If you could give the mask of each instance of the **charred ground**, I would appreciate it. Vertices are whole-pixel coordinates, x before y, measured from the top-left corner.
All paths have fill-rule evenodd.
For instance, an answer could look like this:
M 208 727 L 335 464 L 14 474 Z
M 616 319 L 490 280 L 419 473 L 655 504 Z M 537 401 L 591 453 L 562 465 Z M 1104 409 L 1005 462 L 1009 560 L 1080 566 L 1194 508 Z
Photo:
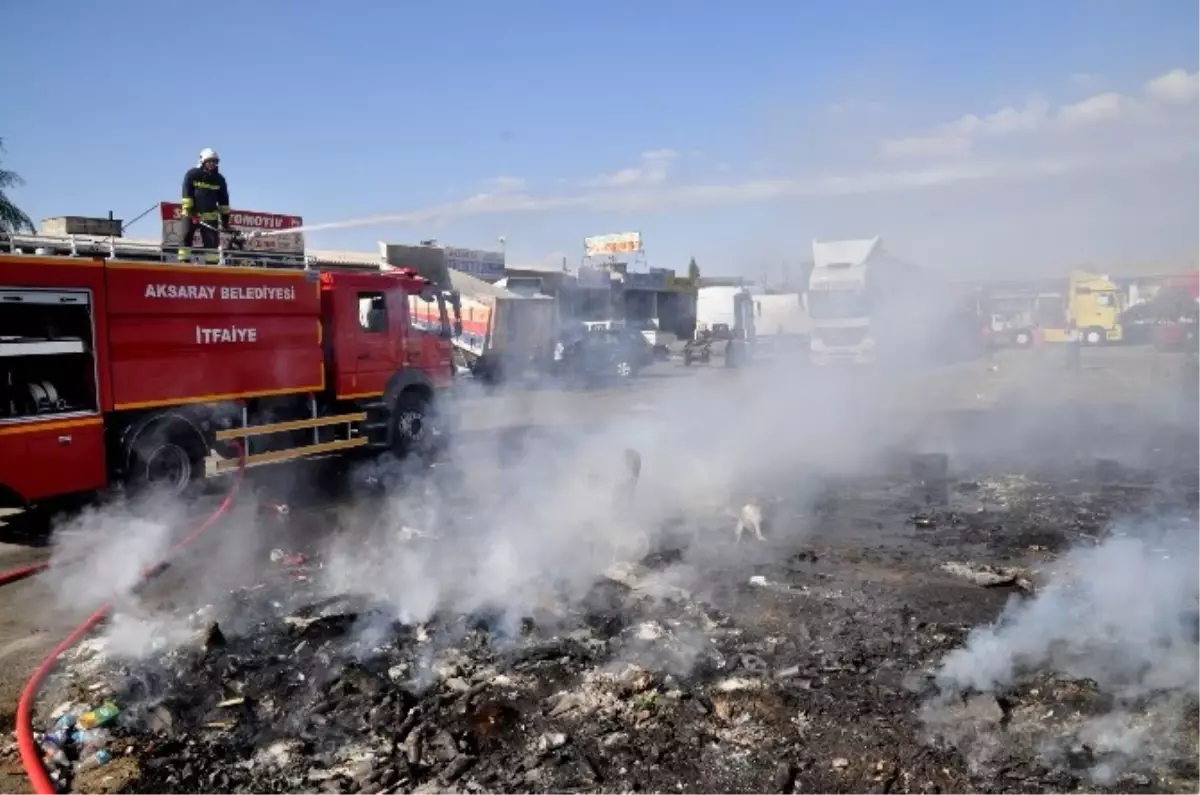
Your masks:
M 1032 598 L 1041 566 L 1065 548 L 1100 542 L 1117 516 L 1196 517 L 1195 491 L 1177 484 L 1179 472 L 1123 471 L 1117 483 L 1103 463 L 1057 481 L 985 472 L 953 478 L 947 505 L 937 506 L 903 471 L 829 483 L 814 500 L 774 495 L 774 525 L 804 527 L 758 547 L 662 548 L 638 565 L 613 569 L 580 603 L 549 603 L 527 615 L 441 615 L 422 625 L 404 625 L 365 600 L 318 598 L 319 558 L 275 570 L 261 583 L 238 593 L 223 614 L 196 617 L 226 627 L 224 644 L 195 642 L 137 663 L 118 664 L 96 646 L 85 648 L 58 683 L 86 702 L 108 690 L 127 711 L 113 749 L 130 749 L 122 770 L 104 767 L 79 776 L 76 787 L 151 792 L 473 790 L 506 791 L 1059 791 L 1096 787 L 1092 773 L 1105 754 L 1072 734 L 1071 717 L 1111 710 L 1112 698 L 1091 683 L 1034 670 L 1000 694 L 962 694 L 945 706 L 956 730 L 938 735 L 922 717 L 939 660 L 964 642 L 971 628 L 994 619 L 1009 599 Z M 1197 786 L 1195 704 L 1182 706 L 1179 747 L 1146 764 L 1129 764 L 1108 784 L 1115 789 L 1189 791 Z M 986 587 L 940 568 L 948 561 L 1020 568 L 1029 577 Z M 1052 751 L 1025 740 L 1022 719 L 1064 744 Z M 65 698 L 61 688 L 45 700 L 46 714 Z
M 757 487 L 770 519 L 767 543 L 734 544 L 726 517 L 681 521 L 647 557 L 608 569 L 582 598 L 546 599 L 528 609 L 442 613 L 418 624 L 398 621 L 392 606 L 328 594 L 319 538 L 355 531 L 338 511 L 296 508 L 259 541 L 260 574 L 213 607 L 189 594 L 188 582 L 213 573 L 182 566 L 141 595 L 153 620 L 191 627 L 191 639 L 130 660 L 103 642 L 88 643 L 64 665 L 38 708 L 47 729 L 56 709 L 114 699 L 124 710 L 107 743 L 116 759 L 63 781 L 83 792 L 698 791 L 1196 791 L 1197 704 L 1190 693 L 1172 701 L 1114 693 L 1088 678 L 1036 664 L 997 688 L 941 691 L 936 677 L 944 659 L 1010 606 L 1039 598 L 1057 560 L 1140 528 L 1196 528 L 1196 432 L 1119 405 L 1098 413 L 1071 406 L 1042 417 L 1041 450 L 975 445 L 978 423 L 1004 428 L 1009 421 L 995 412 L 948 413 L 943 421 L 951 472 L 941 483 L 923 483 L 913 467 L 917 446 L 896 445 L 869 473 L 839 476 L 790 473 Z M 1152 751 L 1128 744 L 1129 727 L 1157 726 Z M 411 538 L 414 547 L 454 549 L 455 534 L 440 539 Z M 308 557 L 268 560 L 272 545 Z M 1181 606 L 1184 622 L 1195 627 L 1194 603 Z M 1129 720 L 1099 733 L 1111 715 Z M 1016 406 L 1010 423 L 1025 422 Z

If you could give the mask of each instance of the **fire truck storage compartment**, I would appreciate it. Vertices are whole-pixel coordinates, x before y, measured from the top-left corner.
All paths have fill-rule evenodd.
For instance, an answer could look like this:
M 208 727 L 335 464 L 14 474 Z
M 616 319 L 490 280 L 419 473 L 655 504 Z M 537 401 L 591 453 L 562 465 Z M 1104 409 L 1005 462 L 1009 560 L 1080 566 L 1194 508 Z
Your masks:
M 99 411 L 90 296 L 89 291 L 0 288 L 0 421 Z

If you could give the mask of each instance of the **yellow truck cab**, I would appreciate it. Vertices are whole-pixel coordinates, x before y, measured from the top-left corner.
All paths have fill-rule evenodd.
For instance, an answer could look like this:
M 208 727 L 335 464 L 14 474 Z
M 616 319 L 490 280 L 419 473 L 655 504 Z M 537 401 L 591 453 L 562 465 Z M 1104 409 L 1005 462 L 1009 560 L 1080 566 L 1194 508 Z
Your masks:
M 1082 342 L 1088 346 L 1121 341 L 1124 335 L 1120 320 L 1124 307 L 1119 287 L 1104 276 L 1081 270 L 1075 270 L 1070 273 L 1069 282 L 1068 315 L 1080 333 Z

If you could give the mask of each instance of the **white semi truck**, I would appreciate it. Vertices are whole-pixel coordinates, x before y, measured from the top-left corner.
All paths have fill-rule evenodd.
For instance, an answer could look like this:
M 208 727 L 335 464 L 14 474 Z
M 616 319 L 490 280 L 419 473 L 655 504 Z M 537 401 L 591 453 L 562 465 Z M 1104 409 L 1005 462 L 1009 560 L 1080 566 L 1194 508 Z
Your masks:
M 810 275 L 807 303 L 811 324 L 810 348 L 814 364 L 826 364 L 838 360 L 859 363 L 871 362 L 874 357 L 875 339 L 870 326 L 871 304 L 868 295 L 868 268 L 875 268 L 872 258 L 877 259 L 882 248 L 879 237 L 867 239 L 822 242 L 813 241 L 813 268 Z
M 824 364 L 839 361 L 864 364 L 880 359 L 881 350 L 911 356 L 931 350 L 932 337 L 943 332 L 943 314 L 949 318 L 950 306 L 939 287 L 943 283 L 933 273 L 891 255 L 885 250 L 879 237 L 813 243 L 813 268 L 810 276 L 807 305 L 812 326 L 810 347 L 813 363 Z

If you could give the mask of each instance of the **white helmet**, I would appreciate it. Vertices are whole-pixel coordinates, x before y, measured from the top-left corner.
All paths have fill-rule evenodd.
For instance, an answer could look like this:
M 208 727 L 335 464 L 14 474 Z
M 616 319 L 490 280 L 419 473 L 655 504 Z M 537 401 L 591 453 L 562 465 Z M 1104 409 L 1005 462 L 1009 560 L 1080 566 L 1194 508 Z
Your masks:
M 200 152 L 199 163 L 202 164 L 208 160 L 220 160 L 218 153 L 213 148 L 205 148 Z

